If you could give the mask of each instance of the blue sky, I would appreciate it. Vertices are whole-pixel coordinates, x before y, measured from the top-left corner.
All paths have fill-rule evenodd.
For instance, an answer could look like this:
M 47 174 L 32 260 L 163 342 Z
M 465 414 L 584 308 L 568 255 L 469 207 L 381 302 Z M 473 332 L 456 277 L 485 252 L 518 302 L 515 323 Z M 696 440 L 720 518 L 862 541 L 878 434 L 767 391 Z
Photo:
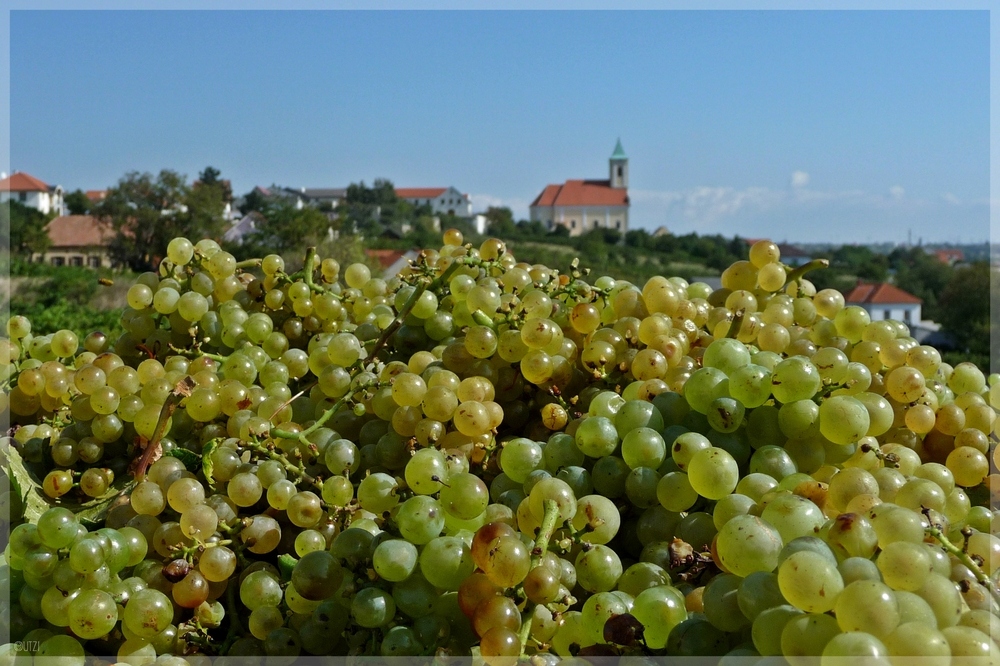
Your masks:
M 528 204 L 548 182 L 607 176 L 607 160 L 619 136 L 630 159 L 631 226 L 810 242 L 870 242 L 914 240 L 972 242 L 989 238 L 989 17 L 985 11 L 762 12 L 530 12 L 14 11 L 10 18 L 10 166 L 71 189 L 105 188 L 130 170 L 176 169 L 192 176 L 211 163 L 243 194 L 256 184 L 319 187 L 387 177 L 400 186 L 452 185 L 472 195 L 477 208 L 500 203 L 526 218 Z

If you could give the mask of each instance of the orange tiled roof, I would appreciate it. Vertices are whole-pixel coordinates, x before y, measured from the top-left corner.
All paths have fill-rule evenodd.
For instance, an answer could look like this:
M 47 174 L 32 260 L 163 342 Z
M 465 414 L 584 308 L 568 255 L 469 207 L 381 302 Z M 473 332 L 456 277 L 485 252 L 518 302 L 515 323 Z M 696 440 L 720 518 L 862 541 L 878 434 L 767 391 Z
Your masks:
M 368 256 L 378 261 L 382 268 L 385 269 L 391 266 L 401 257 L 407 253 L 403 250 L 383 249 L 366 249 L 365 252 Z
M 47 225 L 47 231 L 53 248 L 70 247 L 88 247 L 107 246 L 114 233 L 110 228 L 99 223 L 95 217 L 87 215 L 68 215 L 55 218 Z
M 893 285 L 886 283 L 867 284 L 859 283 L 852 291 L 845 295 L 845 299 L 848 304 L 921 304 L 922 300 L 911 294 Z
M 88 190 L 85 194 L 88 199 L 93 202 L 97 202 L 101 201 L 106 198 L 107 192 L 106 190 Z
M 446 192 L 448 188 L 397 188 L 395 191 L 397 197 L 404 199 L 430 199 L 435 198 Z
M 0 181 L 0 191 L 23 192 L 43 191 L 48 192 L 51 188 L 41 180 L 23 172 L 15 172 L 10 176 Z
M 556 184 L 548 185 L 536 199 L 532 202 L 531 206 L 618 206 L 629 205 L 629 197 L 626 189 L 620 188 L 611 188 L 609 180 L 567 180 L 563 185 Z
M 939 249 L 935 251 L 935 255 L 940 262 L 947 263 L 958 262 L 964 260 L 964 252 L 960 249 L 956 248 L 952 249 L 947 248 L 943 249 Z

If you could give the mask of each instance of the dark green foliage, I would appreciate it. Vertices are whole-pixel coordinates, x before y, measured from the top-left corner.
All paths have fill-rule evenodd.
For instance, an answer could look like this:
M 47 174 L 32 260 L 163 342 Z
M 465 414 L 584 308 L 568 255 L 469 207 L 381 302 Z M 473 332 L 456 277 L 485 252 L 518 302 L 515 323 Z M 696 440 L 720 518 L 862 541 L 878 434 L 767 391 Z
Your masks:
M 43 253 L 50 246 L 50 241 L 46 231 L 46 226 L 53 216 L 48 216 L 35 209 L 14 201 L 9 201 L 0 206 L 0 248 L 15 254 L 28 257 L 33 253 Z
M 244 196 L 244 202 L 240 209 L 243 214 L 248 214 L 255 211 L 263 211 L 267 205 L 269 199 L 258 189 L 256 188 Z
M 517 229 L 511 209 L 507 207 L 498 207 L 490 206 L 484 214 L 487 220 L 487 229 L 489 234 L 500 238 L 504 238 L 517 233 Z
M 290 199 L 279 197 L 266 198 L 262 209 L 257 211 L 261 217 L 255 231 L 244 238 L 241 245 L 226 247 L 239 259 L 264 256 L 268 254 L 275 253 L 291 256 L 299 253 L 307 247 L 317 245 L 326 239 L 331 228 L 335 226 L 328 215 L 315 208 L 307 207 L 298 210 Z
M 991 324 L 990 320 L 991 278 L 989 264 L 984 261 L 957 268 L 939 296 L 939 320 L 943 329 L 955 341 L 961 360 L 971 360 L 988 372 L 990 360 L 995 368 L 1000 358 L 997 350 L 991 350 Z
M 82 190 L 78 189 L 64 196 L 64 202 L 69 214 L 74 215 L 83 215 L 89 213 L 91 206 L 91 202 Z
M 8 265 L 11 276 L 32 278 L 28 285 L 18 290 L 15 301 L 10 304 L 10 315 L 24 315 L 30 319 L 34 330 L 40 333 L 53 333 L 61 329 L 73 330 L 81 339 L 94 330 L 102 331 L 113 339 L 123 332 L 119 319 L 123 309 L 101 310 L 90 305 L 100 286 L 97 279 L 109 273 L 105 271 L 97 272 L 87 268 L 66 266 L 56 267 L 40 263 L 31 263 L 15 260 Z M 131 281 L 133 275 L 116 277 L 120 280 Z
M 93 207 L 92 213 L 116 232 L 110 244 L 110 253 L 115 263 L 139 271 L 152 269 L 165 254 L 167 244 L 175 237 L 181 236 L 195 239 L 220 237 L 224 226 L 224 189 L 218 182 L 191 187 L 187 184 L 185 176 L 169 170 L 163 170 L 156 177 L 148 173 L 131 172 L 121 179 L 116 186 L 108 190 L 106 198 Z
M 888 255 L 889 266 L 896 269 L 894 284 L 923 300 L 922 311 L 924 319 L 938 320 L 940 313 L 938 308 L 939 298 L 952 275 L 954 269 L 918 247 L 897 249 Z

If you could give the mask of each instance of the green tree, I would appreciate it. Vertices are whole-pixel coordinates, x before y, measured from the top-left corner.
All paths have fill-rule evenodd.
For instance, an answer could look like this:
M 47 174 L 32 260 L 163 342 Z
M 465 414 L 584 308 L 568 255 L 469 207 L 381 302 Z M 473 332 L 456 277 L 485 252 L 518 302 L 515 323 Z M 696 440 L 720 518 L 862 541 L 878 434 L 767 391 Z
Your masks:
M 91 205 L 90 200 L 82 190 L 78 189 L 64 196 L 64 202 L 70 215 L 84 215 L 89 212 Z
M 921 247 L 895 249 L 887 258 L 891 267 L 896 269 L 895 282 L 900 288 L 922 299 L 924 316 L 929 319 L 938 320 L 940 315 L 938 307 L 939 298 L 952 276 L 954 269 L 925 252 Z
M 244 214 L 256 211 L 263 211 L 268 204 L 268 197 L 258 188 L 256 187 L 243 197 L 244 201 L 239 210 Z
M 0 242 L 4 250 L 30 258 L 33 253 L 43 253 L 47 250 L 51 243 L 46 230 L 47 223 L 52 219 L 51 215 L 47 216 L 36 209 L 24 205 L 15 201 L 9 201 L 0 207 Z
M 342 218 L 361 228 L 370 227 L 366 223 L 373 221 L 383 224 L 407 221 L 414 212 L 409 204 L 398 199 L 393 183 L 386 179 L 376 179 L 371 187 L 366 186 L 364 182 L 350 184 L 347 189 L 341 212 Z M 375 229 L 369 228 L 369 233 Z
M 514 221 L 513 213 L 509 207 L 501 207 L 489 206 L 484 215 L 487 220 L 487 228 L 490 235 L 497 236 L 501 238 L 511 237 L 517 233 L 517 228 Z
M 328 216 L 315 208 L 307 207 L 299 209 L 288 199 L 276 198 L 268 201 L 268 205 L 260 212 L 264 220 L 244 242 L 243 254 L 262 256 L 262 254 L 279 253 L 286 251 L 298 251 L 310 246 L 315 246 L 326 240 L 333 224 Z
M 221 179 L 221 171 L 211 166 L 207 166 L 199 175 L 198 182 L 197 180 L 193 187 L 205 186 L 219 188 L 223 202 L 228 202 L 232 201 L 232 193 L 230 181 Z
M 991 284 L 990 268 L 987 262 L 978 262 L 969 266 L 957 268 L 940 294 L 938 309 L 938 320 L 943 328 L 955 341 L 959 351 L 968 354 L 973 361 L 984 367 L 989 358 L 991 350 L 990 302 Z
M 167 244 L 175 237 L 182 236 L 190 238 L 219 238 L 224 224 L 223 213 L 224 207 L 220 190 L 211 187 L 193 188 L 187 184 L 185 176 L 170 170 L 162 170 L 157 176 L 147 173 L 130 172 L 108 191 L 104 200 L 93 207 L 92 214 L 114 231 L 109 250 L 114 262 L 139 271 L 152 269 L 165 253 Z
M 626 232 L 624 242 L 626 246 L 638 248 L 649 248 L 653 247 L 653 239 L 647 231 L 643 229 L 638 229 Z

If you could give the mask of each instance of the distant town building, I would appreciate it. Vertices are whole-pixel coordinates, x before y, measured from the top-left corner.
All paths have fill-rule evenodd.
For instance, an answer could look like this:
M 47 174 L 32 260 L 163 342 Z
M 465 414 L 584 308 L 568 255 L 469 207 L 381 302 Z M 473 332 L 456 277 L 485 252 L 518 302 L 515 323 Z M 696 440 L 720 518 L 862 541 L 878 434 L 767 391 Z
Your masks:
M 106 198 L 107 194 L 107 190 L 88 190 L 84 193 L 91 204 L 96 204 L 102 202 Z
M 429 205 L 434 214 L 449 214 L 464 218 L 472 217 L 472 205 L 468 194 L 462 193 L 452 186 L 447 187 L 419 188 L 396 188 L 395 192 L 397 197 L 416 206 Z
M 941 248 L 933 251 L 933 255 L 941 262 L 948 265 L 954 265 L 963 262 L 965 259 L 964 252 L 958 248 Z
M 365 252 L 368 257 L 378 262 L 382 270 L 382 278 L 389 279 L 396 276 L 413 261 L 417 259 L 419 255 L 418 251 L 413 249 L 409 250 L 377 249 L 366 249 Z
M 229 243 L 242 244 L 247 236 L 253 233 L 264 220 L 264 216 L 255 211 L 252 211 L 235 222 L 223 233 L 223 241 Z
M 598 228 L 615 229 L 624 234 L 628 229 L 630 201 L 628 195 L 628 159 L 619 140 L 609 160 L 609 180 L 568 180 L 561 184 L 551 184 L 545 187 L 529 206 L 529 220 L 542 223 L 549 231 L 563 225 L 573 237 Z
M 921 299 L 889 283 L 863 283 L 859 282 L 855 288 L 845 295 L 846 304 L 860 306 L 868 312 L 872 321 L 893 319 L 913 326 L 921 324 Z
M 650 235 L 654 238 L 668 237 L 672 235 L 672 234 L 666 226 L 660 226 Z
M 88 215 L 65 215 L 52 219 L 46 227 L 51 244 L 46 253 L 33 255 L 32 261 L 46 263 L 57 266 L 85 266 L 94 268 L 111 267 L 112 263 L 108 248 L 115 233 L 110 227 L 99 223 L 95 217 Z
M 62 215 L 66 212 L 64 202 L 64 191 L 60 185 L 51 186 L 37 178 L 26 173 L 16 171 L 8 177 L 4 176 L 0 182 L 0 204 L 12 200 L 39 211 L 46 215 L 51 214 Z

